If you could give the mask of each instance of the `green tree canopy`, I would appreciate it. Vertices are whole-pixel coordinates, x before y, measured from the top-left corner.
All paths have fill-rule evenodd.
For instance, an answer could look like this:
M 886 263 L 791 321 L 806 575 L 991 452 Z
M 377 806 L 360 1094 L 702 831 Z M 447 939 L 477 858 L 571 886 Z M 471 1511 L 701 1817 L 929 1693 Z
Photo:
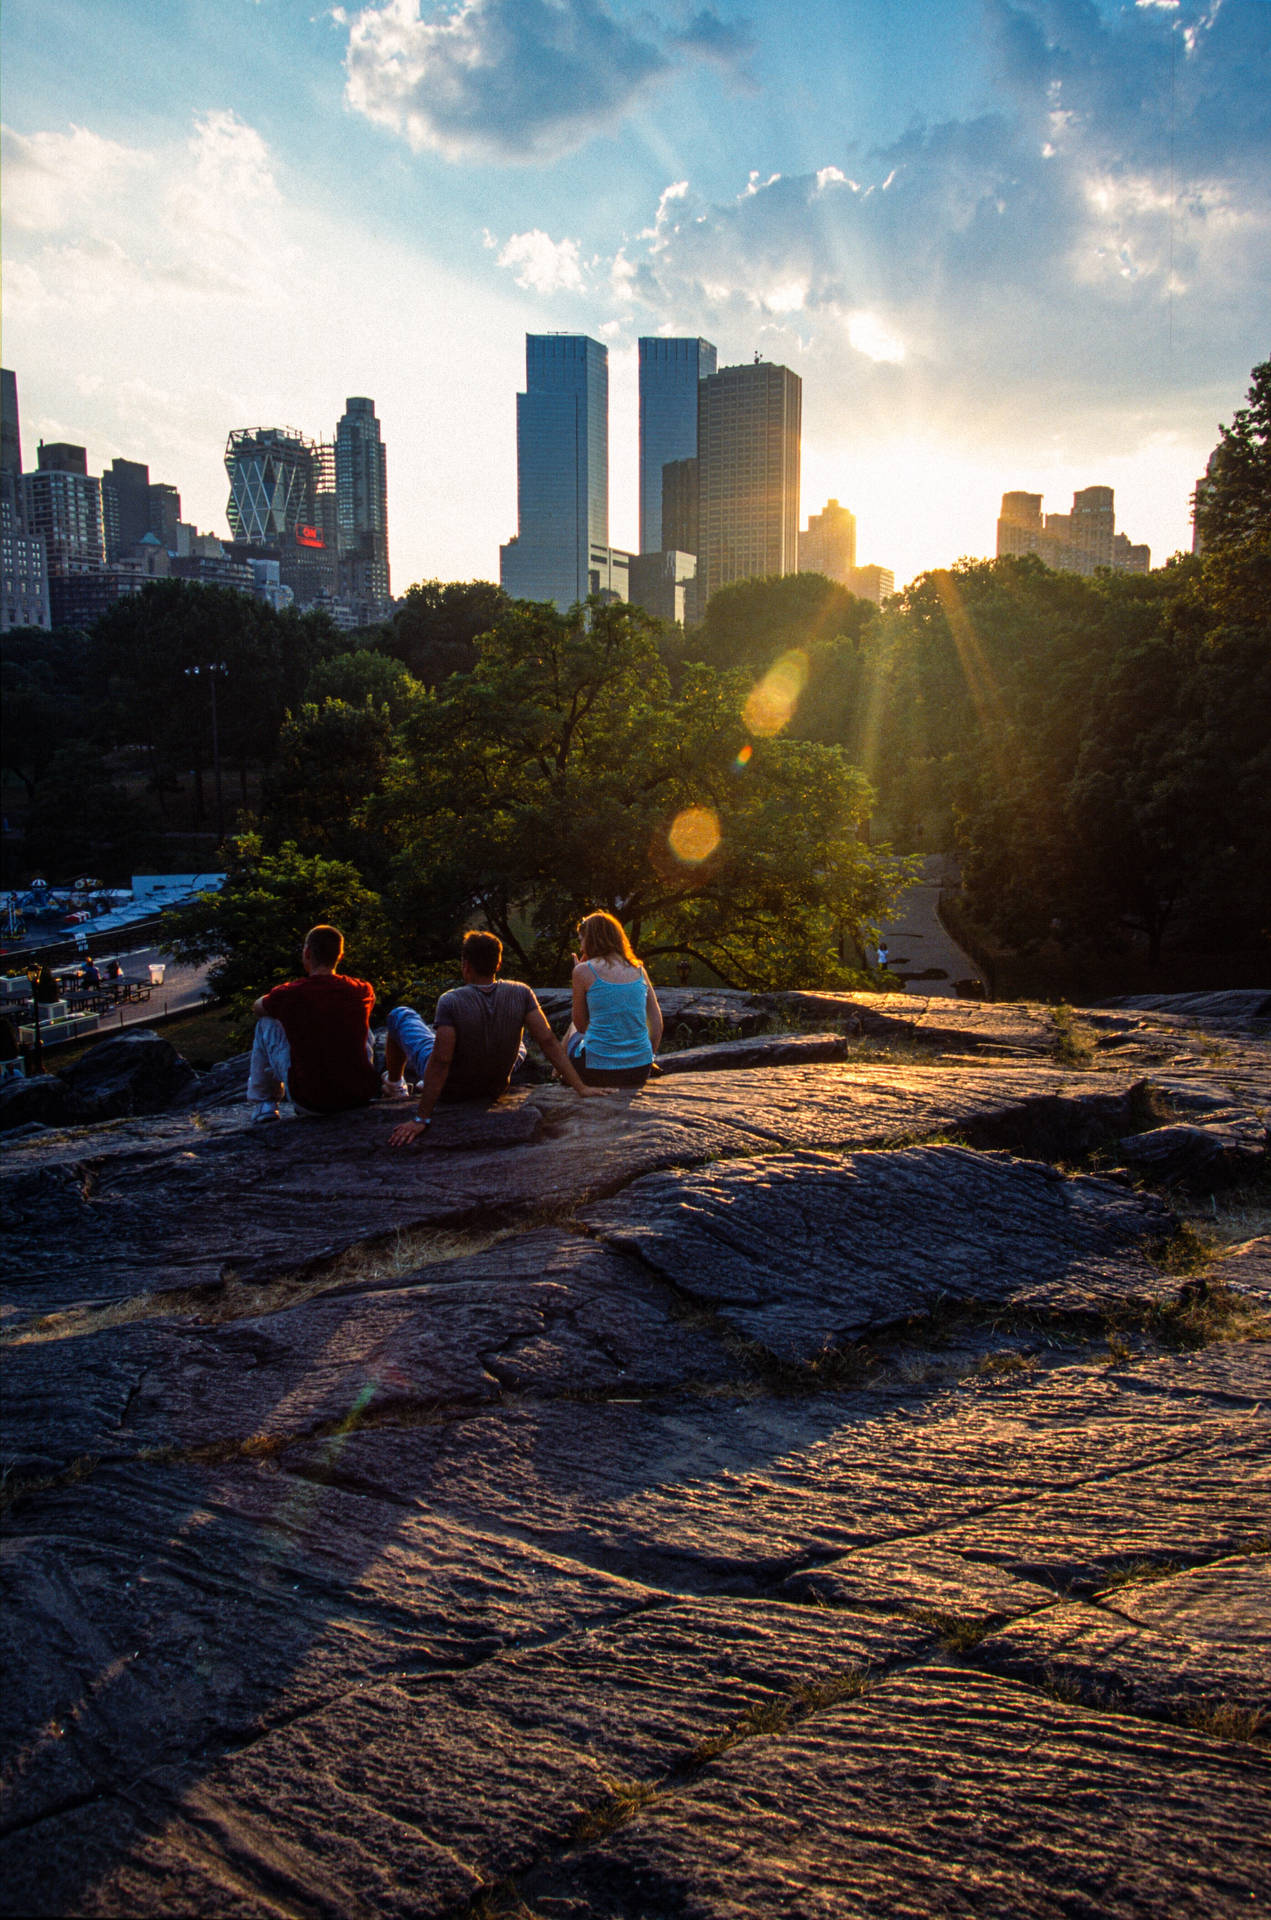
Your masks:
M 386 635 L 386 649 L 408 667 L 416 679 L 432 687 L 454 673 L 469 673 L 475 661 L 474 641 L 493 628 L 511 604 L 501 587 L 482 581 L 444 583 L 434 580 L 412 585 L 393 614 Z
M 319 706 L 327 699 L 335 699 L 354 707 L 364 706 L 368 701 L 387 709 L 393 722 L 401 719 L 419 692 L 419 684 L 402 661 L 379 650 L 361 648 L 332 656 L 319 662 L 310 675 L 304 693 L 305 703 Z
M 1247 407 L 1237 411 L 1230 426 L 1220 426 L 1220 439 L 1197 493 L 1197 521 L 1205 548 L 1219 548 L 1249 541 L 1271 543 L 1271 359 L 1253 368 Z
M 900 864 L 863 846 L 858 832 L 871 804 L 868 788 L 838 748 L 750 735 L 742 716 L 754 676 L 693 666 L 674 689 L 659 651 L 657 625 L 634 608 L 596 606 L 569 614 L 518 602 L 479 644 L 473 673 L 450 681 L 408 716 L 401 733 L 403 749 L 378 815 L 404 842 L 398 869 L 405 887 L 419 874 L 448 881 L 452 894 L 467 886 L 471 905 L 502 937 L 519 965 L 541 981 L 559 975 L 581 914 L 600 905 L 619 914 L 648 952 L 698 954 L 726 979 L 754 986 L 781 980 L 847 978 L 840 950 L 856 929 L 884 913 L 901 880 Z

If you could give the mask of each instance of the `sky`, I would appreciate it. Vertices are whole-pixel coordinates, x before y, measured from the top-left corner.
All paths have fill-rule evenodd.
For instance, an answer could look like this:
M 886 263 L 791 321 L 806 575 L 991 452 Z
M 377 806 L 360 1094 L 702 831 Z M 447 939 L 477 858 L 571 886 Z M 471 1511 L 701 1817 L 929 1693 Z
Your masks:
M 5 0 L 3 12 L 3 359 L 17 375 L 26 464 L 41 438 L 86 444 L 93 472 L 120 454 L 181 488 L 185 518 L 225 533 L 224 441 L 232 427 L 284 424 L 329 439 L 348 395 L 373 396 L 387 443 L 393 589 L 423 578 L 497 578 L 498 546 L 516 530 L 515 411 L 527 331 L 589 332 L 610 348 L 611 542 L 637 546 L 637 339 L 643 334 L 703 334 L 729 365 L 763 355 L 803 377 L 802 520 L 834 496 L 858 515 L 858 559 L 891 567 L 900 586 L 925 568 L 992 553 L 1001 492 L 1025 488 L 1064 512 L 1078 486 L 1113 485 L 1119 526 L 1161 561 L 1190 543 L 1190 489 L 1271 345 L 1271 0 L 749 0 L 387 0 L 327 7 L 317 0 Z

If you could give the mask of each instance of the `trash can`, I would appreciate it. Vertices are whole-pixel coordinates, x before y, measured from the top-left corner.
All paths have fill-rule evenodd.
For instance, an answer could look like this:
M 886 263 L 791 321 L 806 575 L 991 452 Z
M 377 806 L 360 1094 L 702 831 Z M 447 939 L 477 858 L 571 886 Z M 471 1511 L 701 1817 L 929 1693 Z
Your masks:
M 165 975 L 165 963 L 150 963 L 149 968 L 149 975 L 151 987 L 163 986 Z

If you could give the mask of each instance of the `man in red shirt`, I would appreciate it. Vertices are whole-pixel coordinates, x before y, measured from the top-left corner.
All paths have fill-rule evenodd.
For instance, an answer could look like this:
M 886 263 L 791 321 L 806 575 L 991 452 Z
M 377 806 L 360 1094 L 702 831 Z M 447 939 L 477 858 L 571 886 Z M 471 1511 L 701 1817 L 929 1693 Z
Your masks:
M 337 973 L 345 944 L 339 929 L 323 924 L 310 929 L 301 954 L 305 977 L 278 985 L 253 1003 L 257 1021 L 247 1091 L 257 1122 L 278 1119 L 278 1101 L 286 1091 L 299 1113 L 310 1114 L 334 1113 L 365 1105 L 379 1094 L 379 1078 L 373 1066 L 368 1019 L 376 997 L 369 983 Z

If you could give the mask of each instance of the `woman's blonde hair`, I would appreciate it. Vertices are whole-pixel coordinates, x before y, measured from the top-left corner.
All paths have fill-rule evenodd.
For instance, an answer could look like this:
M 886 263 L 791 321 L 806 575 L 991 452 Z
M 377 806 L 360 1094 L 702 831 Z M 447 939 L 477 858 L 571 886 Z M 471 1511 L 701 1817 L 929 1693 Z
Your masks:
M 635 954 L 625 930 L 616 917 L 605 911 L 596 911 L 585 917 L 579 924 L 580 954 L 586 959 L 616 957 L 637 968 L 642 964 Z

